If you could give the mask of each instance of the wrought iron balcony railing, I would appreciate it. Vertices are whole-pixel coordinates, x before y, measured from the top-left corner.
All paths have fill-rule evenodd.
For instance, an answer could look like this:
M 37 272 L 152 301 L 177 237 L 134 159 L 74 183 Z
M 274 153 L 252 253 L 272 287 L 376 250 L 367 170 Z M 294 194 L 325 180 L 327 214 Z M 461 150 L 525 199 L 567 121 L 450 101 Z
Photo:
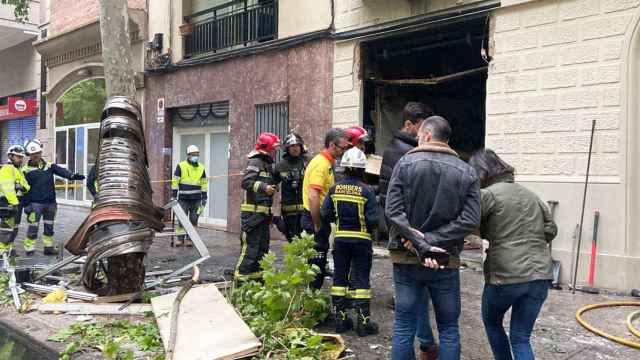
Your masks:
M 271 40 L 277 38 L 278 8 L 278 0 L 238 0 L 198 12 L 185 17 L 185 22 L 194 25 L 191 34 L 185 36 L 185 58 L 190 58 L 240 46 L 248 46 L 259 42 Z

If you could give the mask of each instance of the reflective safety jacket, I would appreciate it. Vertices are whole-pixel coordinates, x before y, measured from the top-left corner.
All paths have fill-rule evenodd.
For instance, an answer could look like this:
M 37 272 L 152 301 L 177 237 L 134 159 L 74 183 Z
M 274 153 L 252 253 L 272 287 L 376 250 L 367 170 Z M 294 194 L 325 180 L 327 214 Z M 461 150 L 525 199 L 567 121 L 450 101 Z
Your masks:
M 28 183 L 33 191 L 28 192 L 24 199 L 26 205 L 32 203 L 41 203 L 45 204 L 56 203 L 56 195 L 54 175 L 56 175 L 71 180 L 74 174 L 65 168 L 53 163 L 41 159 L 37 164 L 30 160 L 21 168 Z
M 378 209 L 374 192 L 371 188 L 359 180 L 351 177 L 346 176 L 343 180 L 332 186 L 323 203 L 321 210 L 323 221 L 336 224 L 335 240 L 350 242 L 365 240 L 372 240 L 372 234 L 378 222 Z
M 243 176 L 241 186 L 245 191 L 244 201 L 241 206 L 241 212 L 247 212 L 271 215 L 272 197 L 266 194 L 267 185 L 275 185 L 273 165 L 273 159 L 268 155 L 253 150 L 248 156 L 247 166 Z
M 276 165 L 275 176 L 275 184 L 281 183 L 281 191 L 282 213 L 293 213 L 304 211 L 302 193 L 304 175 L 307 162 L 307 158 L 302 155 L 298 157 L 292 157 L 286 153 L 282 161 Z
M 172 181 L 172 190 L 179 190 L 179 200 L 194 200 L 207 199 L 208 181 L 206 175 L 204 166 L 199 163 L 193 164 L 185 160 L 177 164 Z
M 23 192 L 27 192 L 30 188 L 30 187 L 21 170 L 17 168 L 9 162 L 0 168 L 0 201 L 9 205 L 18 205 L 20 201 L 19 197 L 23 195 Z

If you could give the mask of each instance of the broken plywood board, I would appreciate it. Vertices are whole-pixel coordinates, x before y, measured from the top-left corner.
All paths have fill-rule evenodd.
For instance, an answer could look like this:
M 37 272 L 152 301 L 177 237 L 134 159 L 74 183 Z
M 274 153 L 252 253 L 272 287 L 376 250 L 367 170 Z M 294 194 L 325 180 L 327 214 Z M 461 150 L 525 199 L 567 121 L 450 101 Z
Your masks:
M 259 341 L 217 288 L 215 284 L 207 284 L 192 288 L 182 300 L 177 325 L 177 336 L 174 356 L 174 360 L 197 360 L 236 359 L 249 356 L 257 353 L 261 346 Z M 170 335 L 170 322 L 173 303 L 177 293 L 156 297 L 151 299 L 153 310 L 158 324 L 165 349 L 167 349 Z
M 142 315 L 153 310 L 150 304 L 132 304 L 121 310 L 118 309 L 124 304 L 98 304 L 76 303 L 61 303 L 57 304 L 42 304 L 38 306 L 38 311 L 42 313 L 66 313 L 72 315 Z

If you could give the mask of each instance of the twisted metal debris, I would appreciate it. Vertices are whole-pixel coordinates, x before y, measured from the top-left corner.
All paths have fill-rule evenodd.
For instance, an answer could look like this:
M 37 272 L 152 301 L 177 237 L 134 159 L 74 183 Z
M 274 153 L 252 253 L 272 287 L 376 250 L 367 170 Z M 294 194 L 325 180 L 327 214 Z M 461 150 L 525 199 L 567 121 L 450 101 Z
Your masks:
M 149 248 L 156 231 L 161 231 L 163 227 L 161 220 L 163 211 L 153 205 L 151 184 L 148 173 L 148 164 L 139 105 L 133 99 L 118 96 L 110 98 L 105 105 L 102 116 L 97 166 L 98 195 L 94 201 L 94 207 L 87 218 L 64 247 L 75 256 L 86 252 L 87 256 L 82 275 L 83 283 L 87 289 L 101 295 L 117 295 L 141 290 L 144 280 L 144 270 L 143 259 Z

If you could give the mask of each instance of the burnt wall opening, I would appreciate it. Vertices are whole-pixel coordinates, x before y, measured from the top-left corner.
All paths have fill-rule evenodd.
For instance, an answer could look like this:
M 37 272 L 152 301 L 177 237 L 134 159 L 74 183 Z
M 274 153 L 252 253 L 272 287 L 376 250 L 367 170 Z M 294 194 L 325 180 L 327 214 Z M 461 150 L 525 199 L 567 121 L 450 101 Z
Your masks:
M 362 60 L 364 84 L 363 103 L 365 128 L 372 133 L 375 140 L 367 151 L 381 155 L 393 136 L 393 132 L 401 128 L 403 124 L 401 113 L 407 101 L 418 101 L 430 105 L 437 114 L 448 119 L 454 132 L 450 144 L 466 161 L 474 151 L 484 147 L 486 85 L 488 61 L 483 55 L 487 42 L 487 17 L 453 22 L 425 30 L 362 43 Z

